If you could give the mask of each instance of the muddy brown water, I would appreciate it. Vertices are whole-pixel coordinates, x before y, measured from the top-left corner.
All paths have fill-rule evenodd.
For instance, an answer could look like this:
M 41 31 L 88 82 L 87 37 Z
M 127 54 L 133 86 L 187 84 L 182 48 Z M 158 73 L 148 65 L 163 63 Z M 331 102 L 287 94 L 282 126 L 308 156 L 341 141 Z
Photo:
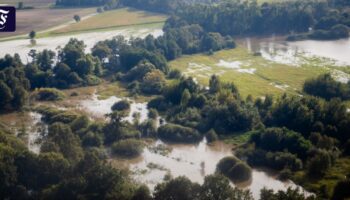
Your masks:
M 194 182 L 203 183 L 205 176 L 215 173 L 216 165 L 222 158 L 233 155 L 232 146 L 221 142 L 217 142 L 213 144 L 208 144 L 204 138 L 199 144 L 170 144 L 157 140 L 149 143 L 144 149 L 142 155 L 136 158 L 132 159 L 111 158 L 110 161 L 118 166 L 124 166 L 130 170 L 132 178 L 137 182 L 146 184 L 152 191 L 157 184 L 162 182 L 166 176 L 171 175 L 171 177 L 185 176 Z M 25 113 L 16 113 L 0 115 L 0 121 L 13 130 L 17 135 L 21 133 L 21 128 L 25 127 L 27 135 L 24 140 L 28 144 L 28 149 L 35 153 L 40 153 L 41 139 L 47 130 L 47 126 L 41 123 L 41 115 L 34 112 L 27 112 Z M 290 181 L 283 181 L 277 180 L 275 174 L 253 168 L 251 180 L 247 182 L 236 186 L 243 189 L 249 189 L 252 193 L 255 199 L 258 199 L 262 188 L 266 188 L 276 190 L 285 190 L 289 187 L 303 189 Z M 109 111 L 110 104 L 120 100 L 118 97 L 111 97 L 105 100 L 98 100 L 97 97 L 89 100 L 83 100 L 84 108 L 90 110 L 91 114 L 102 114 Z M 144 110 L 142 111 L 147 112 L 146 106 Z M 305 191 L 306 196 L 310 194 Z
M 132 172 L 132 176 L 137 182 L 145 184 L 152 190 L 154 189 L 157 184 L 162 182 L 170 173 L 171 177 L 187 176 L 192 182 L 203 183 L 205 176 L 215 173 L 217 163 L 224 157 L 233 155 L 232 146 L 222 142 L 218 142 L 209 145 L 204 138 L 199 144 L 171 144 L 165 143 L 160 140 L 155 141 L 145 148 L 141 156 L 133 159 L 122 159 L 114 158 L 113 163 L 126 166 Z M 244 189 L 249 189 L 255 199 L 259 199 L 261 189 L 266 188 L 276 190 L 287 190 L 287 187 L 298 188 L 305 192 L 305 196 L 310 194 L 297 185 L 290 181 L 281 181 L 276 179 L 276 174 L 256 169 L 253 169 L 252 174 L 252 178 L 250 181 L 236 185 L 238 187 Z M 235 186 L 233 182 L 231 186 Z

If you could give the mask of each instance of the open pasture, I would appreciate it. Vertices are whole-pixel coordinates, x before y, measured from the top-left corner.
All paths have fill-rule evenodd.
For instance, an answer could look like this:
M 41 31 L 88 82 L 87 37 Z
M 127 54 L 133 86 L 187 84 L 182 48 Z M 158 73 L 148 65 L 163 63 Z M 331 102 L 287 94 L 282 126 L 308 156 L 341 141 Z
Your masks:
M 117 9 L 118 10 L 107 11 L 97 15 L 89 18 L 78 23 L 74 23 L 56 30 L 51 33 L 56 34 L 65 34 L 73 32 L 79 32 L 92 31 L 104 29 L 120 28 L 121 27 L 135 25 L 142 25 L 162 23 L 166 20 L 167 16 L 159 14 L 127 8 Z

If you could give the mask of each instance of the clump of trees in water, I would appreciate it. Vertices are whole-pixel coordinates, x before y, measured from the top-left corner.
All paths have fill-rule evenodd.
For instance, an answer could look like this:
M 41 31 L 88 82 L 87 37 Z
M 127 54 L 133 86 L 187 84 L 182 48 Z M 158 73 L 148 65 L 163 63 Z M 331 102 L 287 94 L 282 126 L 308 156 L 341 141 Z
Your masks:
M 142 141 L 135 139 L 126 139 L 117 142 L 112 145 L 112 153 L 119 156 L 131 158 L 129 157 L 135 157 L 140 155 L 143 151 L 143 149 L 144 145 Z
M 201 134 L 196 130 L 191 128 L 173 124 L 167 124 L 163 126 L 161 126 L 158 130 L 158 136 L 162 139 L 166 141 L 176 142 L 185 143 L 192 143 L 199 142 L 202 138 Z
M 252 171 L 250 167 L 237 158 L 233 156 L 229 157 L 226 157 L 220 160 L 218 164 L 217 165 L 217 171 L 222 174 L 226 176 L 235 182 L 244 182 L 250 180 L 252 177 Z

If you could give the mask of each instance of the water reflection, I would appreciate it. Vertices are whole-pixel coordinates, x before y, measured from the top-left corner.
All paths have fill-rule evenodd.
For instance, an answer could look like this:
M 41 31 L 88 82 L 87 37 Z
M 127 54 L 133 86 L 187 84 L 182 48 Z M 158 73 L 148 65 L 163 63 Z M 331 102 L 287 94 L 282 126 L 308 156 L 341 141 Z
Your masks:
M 79 102 L 80 106 L 79 108 L 85 111 L 86 111 L 95 118 L 99 118 L 104 119 L 106 114 L 108 114 L 112 112 L 111 107 L 116 103 L 123 100 L 123 98 L 116 97 L 117 96 L 112 96 L 106 99 L 99 99 L 97 94 L 95 92 L 90 99 L 83 100 Z M 136 116 L 138 115 L 139 122 L 143 122 L 147 120 L 149 111 L 147 107 L 147 103 L 146 102 L 142 103 L 138 103 L 130 99 L 126 98 L 124 98 L 130 101 L 130 110 L 129 115 L 125 118 L 123 119 L 131 123 L 135 120 Z

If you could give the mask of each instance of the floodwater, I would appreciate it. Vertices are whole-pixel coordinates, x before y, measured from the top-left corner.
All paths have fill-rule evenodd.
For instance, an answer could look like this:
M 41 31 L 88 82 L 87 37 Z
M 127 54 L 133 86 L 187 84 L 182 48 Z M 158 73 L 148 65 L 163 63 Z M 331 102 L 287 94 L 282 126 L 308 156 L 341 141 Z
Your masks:
M 48 37 L 36 39 L 37 44 L 31 47 L 29 39 L 22 39 L 0 42 L 1 51 L 0 52 L 0 58 L 4 57 L 7 54 L 14 55 L 12 54 L 18 53 L 22 59 L 22 61 L 26 63 L 29 59 L 28 54 L 31 49 L 41 51 L 45 49 L 49 49 L 55 51 L 59 45 L 62 47 L 68 43 L 71 38 L 76 38 L 85 42 L 87 52 L 90 52 L 91 49 L 97 42 L 112 38 L 118 35 L 123 35 L 127 39 L 134 37 L 138 37 L 143 38 L 150 34 L 157 37 L 163 34 L 162 27 L 156 28 L 127 27 L 129 28 L 115 30 L 105 31 L 91 32 L 75 34 L 60 36 L 52 37 Z
M 268 60 L 284 64 L 294 65 L 298 65 L 302 64 L 303 60 L 300 56 L 301 55 L 309 57 L 319 57 L 324 58 L 330 62 L 334 61 L 338 65 L 350 65 L 350 38 L 346 39 L 327 41 L 308 40 L 292 42 L 285 41 L 284 38 L 271 36 L 273 37 L 261 38 L 249 38 L 239 39 L 238 43 L 245 47 L 252 52 L 256 53 L 259 52 L 261 56 Z
M 163 182 L 165 177 L 170 175 L 173 177 L 184 176 L 188 177 L 192 182 L 203 183 L 205 176 L 215 173 L 217 163 L 223 158 L 227 156 L 232 156 L 232 147 L 222 142 L 218 142 L 208 145 L 205 139 L 198 144 L 194 145 L 189 144 L 185 145 L 173 144 L 168 144 L 158 140 L 146 148 L 140 157 L 131 160 L 119 159 L 113 160 L 118 163 L 122 163 L 127 165 L 131 171 L 133 177 L 136 181 L 148 185 L 152 191 L 157 184 Z M 290 181 L 283 182 L 278 180 L 274 176 L 262 171 L 254 169 L 252 173 L 252 179 L 246 183 L 237 186 L 243 189 L 248 189 L 252 192 L 254 199 L 259 199 L 260 191 L 261 189 L 266 188 L 276 190 L 285 190 L 289 187 L 295 188 L 299 187 Z M 305 194 L 309 194 L 306 191 Z
M 129 115 L 123 120 L 129 121 L 127 122 L 133 123 L 136 116 L 139 115 L 139 122 L 143 122 L 147 120 L 149 111 L 147 107 L 147 103 L 138 103 L 130 99 L 126 98 L 121 98 L 114 96 L 112 96 L 106 99 L 98 99 L 98 96 L 95 92 L 90 99 L 82 100 L 79 103 L 78 109 L 84 110 L 95 118 L 104 118 L 106 114 L 110 114 L 112 112 L 111 107 L 116 103 L 123 100 L 128 100 L 130 103 L 130 110 Z
M 34 153 L 39 154 L 41 147 L 41 140 L 47 132 L 48 126 L 42 122 L 42 115 L 36 112 L 25 112 L 23 113 L 13 113 L 0 115 L 0 122 L 6 125 L 7 128 L 13 132 L 17 136 L 23 139 L 23 140 L 27 145 L 28 149 Z

